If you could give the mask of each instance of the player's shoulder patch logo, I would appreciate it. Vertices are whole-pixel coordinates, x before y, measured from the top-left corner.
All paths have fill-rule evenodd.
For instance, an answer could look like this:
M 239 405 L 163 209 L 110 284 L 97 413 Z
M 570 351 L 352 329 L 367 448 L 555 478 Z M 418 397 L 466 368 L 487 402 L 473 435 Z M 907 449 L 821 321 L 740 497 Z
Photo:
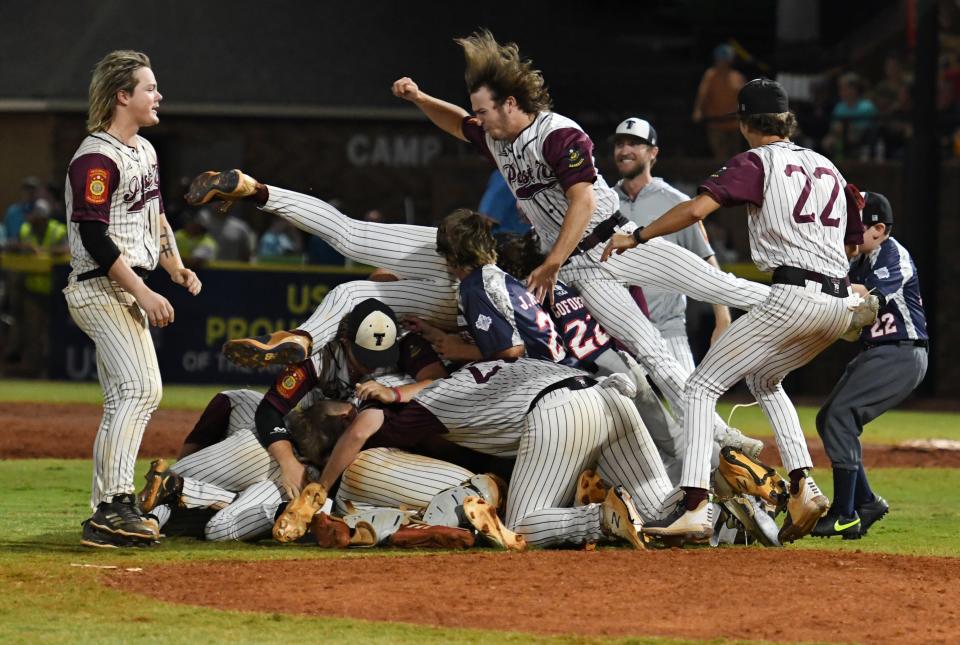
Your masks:
M 476 321 L 476 327 L 482 331 L 488 331 L 492 323 L 492 318 L 484 314 L 480 314 Z
M 299 366 L 287 366 L 280 375 L 277 382 L 277 389 L 279 394 L 284 398 L 290 399 L 298 389 L 306 380 L 307 375 L 305 369 Z
M 568 168 L 577 168 L 583 165 L 585 160 L 584 156 L 581 151 L 577 148 L 570 148 L 568 151 Z
M 88 170 L 85 189 L 85 200 L 88 204 L 95 205 L 100 205 L 105 204 L 108 198 L 107 189 L 109 177 L 108 171 L 104 168 L 93 168 Z
M 877 278 L 882 279 L 888 279 L 890 276 L 889 268 L 885 267 L 878 267 L 874 272 Z

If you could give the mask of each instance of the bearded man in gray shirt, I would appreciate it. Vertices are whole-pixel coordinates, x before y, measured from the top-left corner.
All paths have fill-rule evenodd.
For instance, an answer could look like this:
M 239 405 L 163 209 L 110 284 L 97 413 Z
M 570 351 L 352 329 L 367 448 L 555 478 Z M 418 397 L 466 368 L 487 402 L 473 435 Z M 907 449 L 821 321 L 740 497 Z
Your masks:
M 614 158 L 621 178 L 613 188 L 620 200 L 620 213 L 639 226 L 646 226 L 678 203 L 690 199 L 687 195 L 672 187 L 661 178 L 652 176 L 652 169 L 659 151 L 656 131 L 648 121 L 633 116 L 620 123 L 611 139 L 614 145 Z M 661 333 L 671 352 L 687 374 L 692 373 L 695 367 L 686 329 L 686 298 L 682 293 L 644 286 L 643 290 L 649 309 L 651 321 Z M 668 240 L 693 252 L 714 266 L 719 267 L 702 224 L 698 223 L 675 233 L 663 237 Z M 711 339 L 712 344 L 732 322 L 729 310 L 725 305 L 713 305 L 716 324 Z

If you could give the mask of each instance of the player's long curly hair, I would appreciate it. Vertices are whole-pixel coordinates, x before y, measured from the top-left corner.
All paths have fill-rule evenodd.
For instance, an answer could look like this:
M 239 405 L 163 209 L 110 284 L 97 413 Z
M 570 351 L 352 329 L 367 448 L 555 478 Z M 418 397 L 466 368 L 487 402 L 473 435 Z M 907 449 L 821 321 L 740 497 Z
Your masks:
M 741 123 L 751 130 L 764 135 L 772 135 L 784 138 L 791 138 L 797 130 L 798 124 L 796 116 L 791 112 L 778 113 L 758 114 L 739 117 Z
M 144 67 L 151 68 L 151 62 L 146 54 L 130 50 L 117 50 L 108 54 L 98 62 L 94 69 L 89 89 L 89 100 L 87 129 L 90 133 L 104 131 L 108 129 L 114 116 L 117 92 L 124 91 L 132 95 L 136 87 L 137 81 L 135 77 L 136 71 Z
M 296 408 L 288 414 L 285 423 L 288 428 L 300 454 L 305 460 L 321 468 L 325 465 L 331 451 L 339 438 L 343 433 L 343 423 L 340 417 L 328 414 L 325 406 L 317 404 L 305 410 Z
M 497 262 L 496 243 L 492 234 L 493 221 L 473 210 L 462 208 L 454 211 L 440 222 L 437 232 L 437 252 L 444 257 L 452 268 L 469 269 Z
M 520 109 L 525 113 L 532 114 L 551 109 L 552 102 L 541 71 L 532 68 L 532 61 L 521 59 L 518 46 L 514 43 L 499 44 L 489 30 L 484 29 L 462 38 L 454 39 L 463 48 L 466 62 L 465 78 L 468 91 L 472 94 L 482 87 L 487 87 L 491 93 L 493 100 L 498 103 L 510 96 L 515 98 Z

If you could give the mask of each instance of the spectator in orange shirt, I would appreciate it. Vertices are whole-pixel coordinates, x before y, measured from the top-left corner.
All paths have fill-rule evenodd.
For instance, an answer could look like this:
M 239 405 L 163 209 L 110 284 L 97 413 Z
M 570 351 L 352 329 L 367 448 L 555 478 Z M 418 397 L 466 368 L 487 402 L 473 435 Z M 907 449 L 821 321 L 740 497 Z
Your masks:
M 736 118 L 732 115 L 737 111 L 737 94 L 745 82 L 745 77 L 731 66 L 735 56 L 732 46 L 722 44 L 713 49 L 714 65 L 705 71 L 699 86 L 692 115 L 693 121 L 697 123 L 705 122 L 709 144 L 714 158 L 726 160 L 740 152 L 742 147 L 742 143 Z

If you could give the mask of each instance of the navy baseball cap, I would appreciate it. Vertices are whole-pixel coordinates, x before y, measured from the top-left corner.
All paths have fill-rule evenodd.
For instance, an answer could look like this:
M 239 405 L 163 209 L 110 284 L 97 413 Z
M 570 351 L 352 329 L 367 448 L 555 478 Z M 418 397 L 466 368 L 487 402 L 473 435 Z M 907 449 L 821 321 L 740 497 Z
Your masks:
M 399 359 L 399 347 L 397 342 L 398 330 L 397 319 L 392 309 L 377 299 L 369 298 L 356 305 L 347 317 L 346 330 L 347 338 L 354 356 L 359 363 L 369 369 L 374 369 L 396 365 Z
M 884 195 L 873 192 L 864 192 L 863 195 L 865 204 L 862 213 L 862 221 L 865 226 L 869 227 L 879 223 L 887 224 L 888 225 L 893 224 L 893 218 L 892 209 L 888 200 Z
M 631 117 L 623 121 L 618 125 L 614 134 L 608 139 L 613 142 L 622 137 L 631 137 L 637 139 L 640 143 L 652 146 L 658 146 L 658 137 L 656 132 L 651 123 L 646 120 L 636 117 Z
M 742 116 L 761 114 L 776 114 L 789 112 L 789 103 L 787 94 L 781 85 L 775 81 L 765 78 L 759 78 L 750 81 L 741 88 L 738 94 L 738 108 L 735 114 Z

